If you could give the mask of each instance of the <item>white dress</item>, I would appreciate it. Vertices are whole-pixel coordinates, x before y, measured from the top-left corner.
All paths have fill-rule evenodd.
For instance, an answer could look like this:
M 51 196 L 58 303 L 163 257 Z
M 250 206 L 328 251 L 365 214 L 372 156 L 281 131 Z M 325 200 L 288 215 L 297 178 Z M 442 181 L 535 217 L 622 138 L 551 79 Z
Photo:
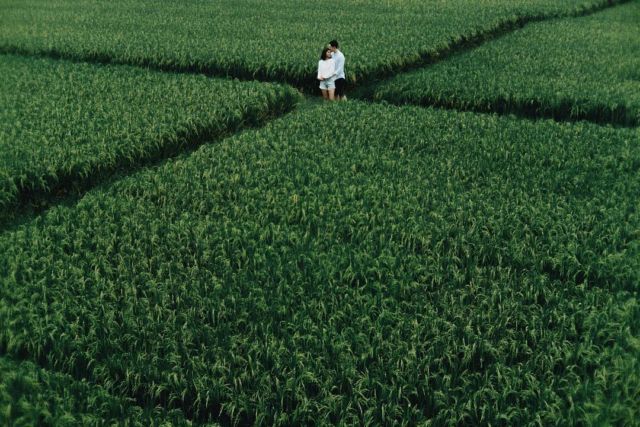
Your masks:
M 335 64 L 334 60 L 332 58 L 325 60 L 320 60 L 318 64 L 318 79 L 323 78 L 330 81 L 334 81 L 336 76 Z

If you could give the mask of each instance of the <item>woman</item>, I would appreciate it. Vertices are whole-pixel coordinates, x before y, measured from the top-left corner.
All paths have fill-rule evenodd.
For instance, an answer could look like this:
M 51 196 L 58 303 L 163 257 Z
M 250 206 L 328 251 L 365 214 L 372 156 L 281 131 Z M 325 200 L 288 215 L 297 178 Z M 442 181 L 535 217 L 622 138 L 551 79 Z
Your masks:
M 322 50 L 321 56 L 318 65 L 318 73 L 317 78 L 320 82 L 320 87 L 324 99 L 334 100 L 336 72 L 331 50 L 327 47 Z

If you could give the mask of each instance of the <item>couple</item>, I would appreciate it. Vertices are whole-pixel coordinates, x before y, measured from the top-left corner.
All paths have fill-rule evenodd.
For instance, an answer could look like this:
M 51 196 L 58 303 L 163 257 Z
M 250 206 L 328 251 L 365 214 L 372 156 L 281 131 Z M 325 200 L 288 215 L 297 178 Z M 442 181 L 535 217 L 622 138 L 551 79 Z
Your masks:
M 329 46 L 323 49 L 318 66 L 318 71 L 317 78 L 320 82 L 320 87 L 324 99 L 333 100 L 346 100 L 345 91 L 345 75 L 344 71 L 345 57 L 339 49 L 338 41 L 334 40 L 329 43 Z

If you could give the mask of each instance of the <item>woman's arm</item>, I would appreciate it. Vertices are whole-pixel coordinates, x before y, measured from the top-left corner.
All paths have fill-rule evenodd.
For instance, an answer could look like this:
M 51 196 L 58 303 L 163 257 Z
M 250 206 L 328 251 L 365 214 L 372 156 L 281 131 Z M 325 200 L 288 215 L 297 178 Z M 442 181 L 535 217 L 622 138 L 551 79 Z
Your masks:
M 327 79 L 329 79 L 335 77 L 337 74 L 336 66 L 335 65 L 335 61 L 332 59 L 329 60 L 328 69 L 326 73 L 328 77 L 324 77 Z

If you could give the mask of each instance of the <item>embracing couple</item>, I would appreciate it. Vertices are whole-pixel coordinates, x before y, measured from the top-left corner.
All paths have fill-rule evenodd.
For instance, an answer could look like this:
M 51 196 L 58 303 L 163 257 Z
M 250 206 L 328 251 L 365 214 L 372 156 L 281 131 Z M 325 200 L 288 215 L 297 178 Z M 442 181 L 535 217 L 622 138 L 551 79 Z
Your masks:
M 318 66 L 318 71 L 317 78 L 320 82 L 320 87 L 324 99 L 333 100 L 346 100 L 345 91 L 345 74 L 344 72 L 345 58 L 343 54 L 339 49 L 339 45 L 337 40 L 333 40 L 322 51 L 320 60 Z

